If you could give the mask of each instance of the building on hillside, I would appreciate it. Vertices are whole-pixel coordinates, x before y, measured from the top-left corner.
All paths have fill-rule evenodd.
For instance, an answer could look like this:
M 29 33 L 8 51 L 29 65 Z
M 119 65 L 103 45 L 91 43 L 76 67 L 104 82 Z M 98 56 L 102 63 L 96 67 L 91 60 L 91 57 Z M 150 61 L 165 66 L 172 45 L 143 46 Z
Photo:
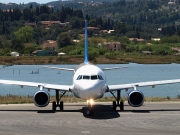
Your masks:
M 87 28 L 89 32 L 89 33 L 93 33 L 93 35 L 97 35 L 100 34 L 101 30 L 100 32 L 100 28 L 96 27 L 87 27 Z M 83 29 L 84 31 L 84 28 Z
M 53 40 L 46 40 L 48 41 L 44 41 L 42 45 L 42 48 L 43 50 L 48 49 L 53 50 L 57 50 L 58 48 L 57 42 Z
M 171 47 L 172 51 L 180 53 L 180 48 L 178 47 L 172 47 L 172 49 Z
M 116 30 L 101 30 L 101 33 L 106 33 L 110 34 L 114 32 Z
M 71 23 L 70 22 L 66 22 L 64 23 L 60 23 L 60 26 L 67 26 Z
M 101 30 L 101 33 L 108 33 L 110 31 L 106 30 Z
M 100 28 L 96 27 L 87 27 L 88 30 L 99 31 L 100 31 Z
M 150 51 L 142 51 L 142 53 L 147 55 L 151 55 L 153 53 Z
M 52 50 L 34 50 L 36 51 L 32 52 L 32 55 L 35 56 L 57 56 L 57 52 Z
M 21 55 L 17 52 L 11 52 L 10 55 L 14 57 L 17 57 Z
M 46 28 L 48 29 L 51 25 L 64 26 L 70 25 L 69 24 L 69 22 L 62 23 L 59 21 L 42 21 L 40 22 L 41 24 L 42 25 Z
M 162 28 L 157 28 L 158 31 L 162 31 Z
M 114 51 L 120 51 L 121 49 L 125 49 L 126 47 L 126 45 L 122 44 L 119 43 L 121 42 L 104 42 L 105 47 L 109 50 Z
M 176 4 L 176 0 L 170 0 L 168 3 L 168 5 L 171 5 Z
M 134 42 L 146 42 L 146 40 L 145 39 L 141 39 L 140 37 L 140 39 L 136 38 L 129 38 L 129 41 Z
M 61 53 L 58 53 L 58 57 L 66 55 L 67 54 L 63 52 L 59 52 Z
M 108 32 L 109 34 L 114 33 L 115 30 L 109 30 Z
M 151 38 L 152 41 L 160 41 L 160 38 Z
M 37 24 L 34 22 L 26 22 L 24 25 L 26 26 L 37 27 Z
M 60 21 L 41 21 L 41 23 L 44 27 L 48 29 L 51 25 L 58 25 L 59 27 Z
M 79 40 L 74 39 L 73 42 L 75 43 L 79 43 L 81 41 Z

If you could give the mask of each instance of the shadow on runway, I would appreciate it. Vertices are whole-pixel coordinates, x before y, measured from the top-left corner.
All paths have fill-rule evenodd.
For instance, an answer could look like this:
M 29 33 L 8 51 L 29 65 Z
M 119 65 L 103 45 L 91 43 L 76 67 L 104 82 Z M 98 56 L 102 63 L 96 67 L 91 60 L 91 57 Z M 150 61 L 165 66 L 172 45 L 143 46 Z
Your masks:
M 37 110 L 39 109 L 34 110 L 28 109 L 24 110 L 16 109 L 8 109 L 0 110 L 0 112 L 31 112 L 35 112 L 40 114 L 49 113 L 59 113 L 63 112 L 82 113 L 85 118 L 101 120 L 102 119 L 112 119 L 120 117 L 121 113 L 127 112 L 130 113 L 143 113 L 160 112 L 180 112 L 180 109 L 152 109 L 152 106 L 151 109 L 145 109 L 141 110 L 141 108 L 128 108 L 123 111 L 119 110 L 118 106 L 116 111 L 113 111 L 112 109 L 112 105 L 94 105 L 93 108 L 94 114 L 93 116 L 89 116 L 85 115 L 85 110 L 88 108 L 83 105 L 77 105 L 83 108 L 81 109 L 74 109 L 76 108 L 70 109 L 66 109 L 62 111 L 58 110 L 58 107 L 56 111 L 48 110 Z M 124 105 L 127 106 L 129 105 Z
M 55 111 L 49 110 L 21 110 L 13 109 L 15 110 L 11 109 L 13 110 L 7 109 L 9 110 L 0 110 L 0 112 L 31 112 L 44 113 L 55 113 Z
M 119 115 L 118 111 L 114 111 L 112 110 L 112 106 L 110 105 L 94 105 L 92 109 L 93 109 L 94 113 L 93 116 L 87 116 L 85 113 L 85 112 L 87 108 L 88 107 L 83 107 L 82 110 L 83 116 L 87 118 L 94 119 L 100 119 L 98 120 L 105 119 L 112 119 L 120 117 L 120 113 Z

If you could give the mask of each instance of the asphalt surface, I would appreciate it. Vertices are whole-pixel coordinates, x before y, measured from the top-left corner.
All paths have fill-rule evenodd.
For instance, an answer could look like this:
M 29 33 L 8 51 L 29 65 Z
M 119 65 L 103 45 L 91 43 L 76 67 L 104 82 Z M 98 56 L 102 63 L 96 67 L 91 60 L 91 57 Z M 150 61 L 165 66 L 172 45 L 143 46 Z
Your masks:
M 180 102 L 163 102 L 159 103 L 146 103 L 141 107 L 136 108 L 130 107 L 126 102 L 124 107 L 125 111 L 112 111 L 111 103 L 97 103 L 94 107 L 94 116 L 88 117 L 82 113 L 85 109 L 85 103 L 64 103 L 64 111 L 59 111 L 55 112 L 55 113 L 51 111 L 51 104 L 44 108 L 39 108 L 34 106 L 34 104 L 8 105 L 0 105 L 0 135 L 80 135 L 84 134 L 95 135 L 150 135 L 180 135 Z

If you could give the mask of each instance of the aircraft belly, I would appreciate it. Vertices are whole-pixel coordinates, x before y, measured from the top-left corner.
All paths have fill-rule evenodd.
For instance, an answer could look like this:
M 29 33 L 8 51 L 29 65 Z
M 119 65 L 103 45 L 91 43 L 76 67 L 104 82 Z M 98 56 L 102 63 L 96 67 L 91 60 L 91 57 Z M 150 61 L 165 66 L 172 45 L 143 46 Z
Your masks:
M 106 91 L 107 89 L 105 81 L 92 81 L 90 82 L 86 80 L 87 81 L 81 81 L 79 84 L 79 82 L 74 84 L 73 90 L 72 90 L 75 97 L 77 97 L 88 100 L 89 99 L 97 99 L 102 97 Z

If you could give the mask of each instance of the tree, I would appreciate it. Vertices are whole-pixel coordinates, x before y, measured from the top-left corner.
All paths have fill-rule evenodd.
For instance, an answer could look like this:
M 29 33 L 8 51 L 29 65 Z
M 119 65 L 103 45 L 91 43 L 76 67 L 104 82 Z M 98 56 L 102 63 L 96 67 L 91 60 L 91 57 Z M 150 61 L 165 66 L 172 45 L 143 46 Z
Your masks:
M 9 48 L 10 46 L 10 41 L 5 37 L 7 36 L 0 36 L 0 48 L 5 49 L 5 48 Z
M 21 28 L 20 29 L 15 32 L 14 32 L 16 39 L 20 40 L 22 43 L 27 43 L 32 41 L 33 37 L 33 28 L 29 27 L 30 26 L 26 26 Z
M 1 39 L 0 40 L 0 48 L 4 48 L 4 46 Z
M 13 39 L 12 42 L 11 49 L 13 49 L 13 51 L 17 51 L 21 53 L 23 53 L 24 49 L 24 45 L 22 44 L 21 40 L 17 39 Z
M 72 27 L 73 29 L 77 29 L 83 26 L 84 25 L 82 25 L 84 20 L 77 17 L 72 17 L 71 20 Z
M 68 32 L 64 32 L 60 34 L 59 35 L 57 38 L 57 42 L 59 46 L 59 48 L 62 48 L 69 45 L 73 45 L 74 44 L 70 35 Z

